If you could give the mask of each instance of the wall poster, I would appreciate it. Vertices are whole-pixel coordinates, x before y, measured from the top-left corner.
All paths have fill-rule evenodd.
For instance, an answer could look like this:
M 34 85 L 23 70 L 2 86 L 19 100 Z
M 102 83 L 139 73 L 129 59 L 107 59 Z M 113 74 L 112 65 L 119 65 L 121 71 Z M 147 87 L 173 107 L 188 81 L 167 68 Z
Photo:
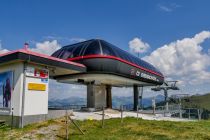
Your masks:
M 0 73 L 0 108 L 10 108 L 11 106 L 11 99 L 13 83 L 13 73 L 12 71 L 8 71 L 6 72 Z

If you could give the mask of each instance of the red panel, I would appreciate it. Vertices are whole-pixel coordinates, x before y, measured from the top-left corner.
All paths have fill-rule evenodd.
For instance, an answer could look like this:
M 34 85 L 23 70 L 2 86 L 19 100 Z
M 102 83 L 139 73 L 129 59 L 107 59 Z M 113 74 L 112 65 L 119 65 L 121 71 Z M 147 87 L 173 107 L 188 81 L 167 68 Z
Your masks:
M 81 67 L 86 67 L 82 64 L 81 64 L 65 60 L 57 58 L 43 54 L 38 53 L 30 51 L 30 50 L 21 49 L 19 50 L 11 51 L 6 53 L 0 54 L 0 57 L 8 55 L 15 53 L 18 53 L 19 52 L 32 55 L 45 58 L 60 62 L 69 63 L 67 64 L 75 65 Z
M 66 60 L 73 61 L 84 59 L 100 58 L 114 59 L 130 65 L 138 68 L 148 72 L 154 74 L 163 78 L 163 77 L 162 75 L 158 73 L 148 69 L 135 64 L 125 60 L 118 57 L 107 55 L 85 55 L 87 56 L 82 56 L 71 58 L 69 58 Z

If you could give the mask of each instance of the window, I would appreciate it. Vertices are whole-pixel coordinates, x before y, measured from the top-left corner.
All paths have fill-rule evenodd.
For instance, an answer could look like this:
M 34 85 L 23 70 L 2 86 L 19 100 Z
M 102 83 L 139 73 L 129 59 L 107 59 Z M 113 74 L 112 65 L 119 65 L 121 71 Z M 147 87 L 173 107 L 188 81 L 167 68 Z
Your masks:
M 116 54 L 112 48 L 113 47 L 108 46 L 110 45 L 103 41 L 100 41 L 102 46 L 103 55 L 117 56 L 116 55 Z
M 88 55 L 97 54 L 101 54 L 99 42 L 97 41 L 93 41 L 93 42 L 89 44 L 85 50 L 84 55 Z
M 58 56 L 61 50 L 59 50 L 55 52 L 50 56 L 57 57 Z
M 72 50 L 73 54 L 72 58 L 73 57 L 77 57 L 80 56 L 80 53 L 82 49 L 83 45 L 84 44 L 78 44 L 76 45 L 74 50 Z

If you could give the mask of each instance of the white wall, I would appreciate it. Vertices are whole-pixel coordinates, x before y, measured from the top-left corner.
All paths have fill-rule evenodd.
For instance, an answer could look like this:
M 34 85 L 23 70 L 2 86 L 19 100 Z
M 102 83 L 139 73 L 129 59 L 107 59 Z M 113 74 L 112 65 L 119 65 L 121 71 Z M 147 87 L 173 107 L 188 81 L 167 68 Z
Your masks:
M 13 112 L 14 116 L 21 116 L 21 109 L 22 99 L 23 83 L 23 63 L 21 62 L 16 62 L 18 63 L 13 63 L 5 65 L 1 65 L 0 68 L 0 73 L 8 71 L 13 71 L 13 89 L 11 99 L 11 108 L 15 109 L 14 110 Z M 1 115 L 1 111 L 0 113 Z
M 33 115 L 48 114 L 48 87 L 49 79 L 48 77 L 48 82 L 42 82 L 41 78 L 32 77 L 26 76 L 25 87 L 24 108 L 24 115 Z M 46 90 L 44 91 L 28 90 L 28 83 L 32 83 L 45 84 L 46 86 Z M 37 67 L 37 66 L 30 65 L 30 67 Z M 45 68 L 43 67 L 38 67 L 40 68 Z

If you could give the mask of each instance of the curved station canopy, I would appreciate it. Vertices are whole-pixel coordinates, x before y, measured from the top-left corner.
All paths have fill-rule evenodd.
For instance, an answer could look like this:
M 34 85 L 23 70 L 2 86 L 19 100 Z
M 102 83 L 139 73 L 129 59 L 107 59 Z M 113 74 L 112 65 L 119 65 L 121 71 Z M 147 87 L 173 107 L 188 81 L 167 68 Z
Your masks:
M 60 49 L 52 54 L 52 56 L 58 58 L 67 60 L 72 61 L 83 64 L 87 67 L 87 72 L 62 76 L 55 77 L 58 81 L 63 82 L 72 83 L 70 82 L 75 82 L 88 83 L 93 82 L 102 84 L 106 84 L 116 86 L 128 86 L 139 85 L 143 86 L 156 85 L 160 85 L 163 83 L 164 79 L 163 75 L 160 71 L 150 64 L 131 54 L 103 40 L 97 39 L 90 40 L 71 45 L 65 46 Z

